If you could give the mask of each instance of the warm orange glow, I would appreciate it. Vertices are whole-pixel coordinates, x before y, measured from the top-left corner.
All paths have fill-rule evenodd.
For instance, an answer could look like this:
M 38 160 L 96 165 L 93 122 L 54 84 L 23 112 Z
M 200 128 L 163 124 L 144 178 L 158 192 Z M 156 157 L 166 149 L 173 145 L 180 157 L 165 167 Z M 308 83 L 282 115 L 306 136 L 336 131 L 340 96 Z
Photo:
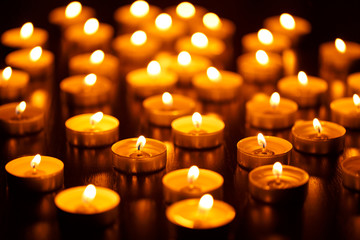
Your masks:
M 335 46 L 338 51 L 338 52 L 343 53 L 347 52 L 346 51 L 346 46 L 345 42 L 341 39 L 340 38 L 336 38 L 335 42 Z
M 101 50 L 97 50 L 93 52 L 90 57 L 90 62 L 93 64 L 101 64 L 103 61 L 105 57 L 105 53 Z
M 20 31 L 20 37 L 23 39 L 27 39 L 31 37 L 33 33 L 34 29 L 34 27 L 32 23 L 30 22 L 25 23 L 21 28 Z
M 262 147 L 264 150 L 266 147 L 266 141 L 264 135 L 262 133 L 258 133 L 257 137 L 258 145 Z
M 183 66 L 188 66 L 191 62 L 192 58 L 191 60 L 191 56 L 187 51 L 183 51 L 179 53 L 177 59 L 178 63 Z
M 146 139 L 142 134 L 137 140 L 136 145 L 136 149 L 139 151 L 141 151 L 145 145 L 146 143 Z
M 161 72 L 161 67 L 159 63 L 160 62 L 153 60 L 155 61 L 152 61 L 148 64 L 147 69 L 147 73 L 152 76 L 156 76 L 160 74 Z
M 294 19 L 293 16 L 287 13 L 283 13 L 282 15 L 281 13 L 280 19 L 280 23 L 282 27 L 288 30 L 292 30 L 296 28 L 295 27 L 296 24 Z
M 91 74 L 86 75 L 84 79 L 84 82 L 86 86 L 92 86 L 96 83 L 97 79 L 97 76 L 95 74 L 91 73 Z
M 194 33 L 191 37 L 191 41 L 192 45 L 193 45 L 199 48 L 206 48 L 208 45 L 208 39 L 206 35 L 202 33 L 198 32 L 196 33 Z
M 275 162 L 277 163 L 274 163 L 272 170 L 273 175 L 277 178 L 279 179 L 281 177 L 283 170 L 282 164 L 279 162 Z
M 360 107 L 360 98 L 358 94 L 354 94 L 353 97 L 353 101 L 354 105 L 358 108 Z
M 173 105 L 173 99 L 172 95 L 168 92 L 164 92 L 162 95 L 162 101 L 165 106 L 170 107 Z
M 12 68 L 9 66 L 5 68 L 2 72 L 2 79 L 6 81 L 7 81 L 11 78 L 12 72 Z
M 82 195 L 82 199 L 83 203 L 87 204 L 92 202 L 93 200 L 96 196 L 96 188 L 93 184 L 89 184 L 85 189 Z
M 38 165 L 39 165 L 41 161 L 41 157 L 40 154 L 36 154 L 38 155 L 35 155 L 33 159 L 31 160 L 30 165 L 34 170 Z
M 192 115 L 192 121 L 195 128 L 199 129 L 201 127 L 202 121 L 202 117 L 200 113 L 196 112 Z
M 20 115 L 21 114 L 25 111 L 26 107 L 26 103 L 27 102 L 23 101 L 21 102 L 16 106 L 15 111 L 16 115 Z
M 257 34 L 258 39 L 261 43 L 265 45 L 269 45 L 273 43 L 273 36 L 271 32 L 269 30 L 265 29 L 260 29 Z
M 90 123 L 92 127 L 93 127 L 102 120 L 103 116 L 103 113 L 102 112 L 98 112 L 94 114 L 90 117 Z
M 298 81 L 302 86 L 306 86 L 308 83 L 308 78 L 305 72 L 303 71 L 299 71 L 298 76 Z
M 40 46 L 36 46 L 38 47 L 34 47 L 33 50 L 32 48 L 29 54 L 30 60 L 33 62 L 35 62 L 39 60 L 42 54 L 42 48 Z
M 313 121 L 313 126 L 317 133 L 320 134 L 322 131 L 322 127 L 320 121 L 316 118 L 314 118 Z
M 176 7 L 176 11 L 177 15 L 181 17 L 182 18 L 188 19 L 194 16 L 196 11 L 194 5 L 188 2 L 182 2 Z
M 259 50 L 257 51 L 255 56 L 258 63 L 262 65 L 267 65 L 269 62 L 269 58 L 266 52 L 262 50 Z
M 205 215 L 212 209 L 214 201 L 213 196 L 209 194 L 205 194 L 200 198 L 198 206 L 198 211 L 201 215 Z
M 209 12 L 204 15 L 202 20 L 205 27 L 212 30 L 217 30 L 221 28 L 222 24 L 222 23 L 219 17 L 215 13 Z
M 135 32 L 131 35 L 130 42 L 134 45 L 139 46 L 144 45 L 147 40 L 147 36 L 145 32 L 140 30 Z
M 82 6 L 80 2 L 76 1 L 72 1 L 74 2 L 69 3 L 66 8 L 65 10 L 65 14 L 66 18 L 71 19 L 76 17 L 80 14 L 82 10 Z
M 221 73 L 214 67 L 209 67 L 207 70 L 207 77 L 208 77 L 210 81 L 215 82 L 219 82 L 222 78 Z
M 166 13 L 160 13 L 155 20 L 155 24 L 158 29 L 162 31 L 168 30 L 172 25 L 172 19 L 170 15 Z
M 279 106 L 280 100 L 280 96 L 278 92 L 275 92 L 271 95 L 270 100 L 270 106 L 275 109 L 276 108 Z
M 187 180 L 189 184 L 192 184 L 198 179 L 199 175 L 199 169 L 196 165 L 190 167 L 187 175 Z
M 85 34 L 90 35 L 94 34 L 98 31 L 99 25 L 99 21 L 95 18 L 91 18 L 87 20 L 84 25 L 83 29 L 85 33 Z
M 146 16 L 148 13 L 150 8 L 149 5 L 146 1 L 139 0 L 134 2 L 133 2 L 130 7 L 130 13 L 134 16 L 140 18 Z

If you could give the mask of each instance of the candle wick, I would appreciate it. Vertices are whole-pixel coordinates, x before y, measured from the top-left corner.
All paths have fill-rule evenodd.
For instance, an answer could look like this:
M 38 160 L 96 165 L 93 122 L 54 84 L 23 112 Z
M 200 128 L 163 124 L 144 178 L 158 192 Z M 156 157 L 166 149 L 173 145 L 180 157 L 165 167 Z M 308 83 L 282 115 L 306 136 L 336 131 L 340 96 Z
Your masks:
M 279 184 L 281 183 L 280 174 L 277 174 L 276 181 L 275 179 L 276 184 L 280 185 Z
M 319 127 L 317 130 L 317 137 L 321 137 L 321 132 Z
M 262 144 L 262 153 L 265 153 L 266 152 L 266 148 L 265 144 Z
M 37 173 L 36 165 L 34 164 L 32 165 L 33 171 L 32 173 L 35 174 Z

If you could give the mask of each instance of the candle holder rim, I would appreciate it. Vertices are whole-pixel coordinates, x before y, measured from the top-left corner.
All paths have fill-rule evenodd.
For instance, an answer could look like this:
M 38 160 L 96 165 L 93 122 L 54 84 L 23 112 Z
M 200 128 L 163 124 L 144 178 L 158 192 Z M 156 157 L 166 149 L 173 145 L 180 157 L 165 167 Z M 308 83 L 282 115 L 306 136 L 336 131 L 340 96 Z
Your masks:
M 287 140 L 279 137 L 273 136 L 264 136 L 265 139 L 267 143 L 268 146 L 271 141 L 268 141 L 271 140 L 278 140 L 285 144 L 286 144 L 286 150 L 282 153 L 278 153 L 274 155 L 278 156 L 287 155 L 293 149 L 293 145 Z M 237 149 L 242 150 L 241 146 L 239 146 L 247 141 L 250 141 L 254 139 L 255 139 L 257 143 L 257 136 L 249 136 L 251 137 L 246 137 L 242 139 L 237 142 Z M 244 154 L 249 156 L 253 156 L 252 154 L 244 151 L 240 151 Z M 269 156 L 262 156 L 260 155 L 255 157 L 264 158 L 269 158 Z M 270 156 L 270 157 L 274 157 L 272 156 Z
M 140 160 L 143 161 L 152 161 L 152 158 L 162 155 L 163 153 L 167 151 L 167 149 L 166 145 L 162 142 L 158 140 L 150 138 L 146 138 L 146 143 L 143 149 L 146 150 L 146 146 L 150 143 L 155 143 L 160 147 L 163 149 L 160 149 L 159 153 L 154 154 L 149 157 Z M 111 146 L 112 153 L 116 155 L 116 156 L 130 158 L 128 159 L 133 159 L 138 160 L 135 158 L 131 158 L 133 157 L 118 154 L 115 150 L 118 149 L 120 145 L 128 142 L 132 142 L 136 143 L 138 139 L 139 138 L 125 138 L 127 139 L 123 139 L 116 142 Z M 134 144 L 133 144 L 134 146 L 136 145 Z
M 355 161 L 359 163 L 360 165 L 360 156 L 353 156 L 348 158 L 347 158 L 340 162 L 341 169 L 343 170 L 345 174 L 349 175 L 357 179 L 360 179 L 360 175 L 357 175 L 353 172 L 348 169 L 345 165 L 346 164 L 350 162 L 351 161 Z
M 292 135 L 297 138 L 303 140 L 314 142 L 318 141 L 325 142 L 333 141 L 335 139 L 343 138 L 346 133 L 346 129 L 342 126 L 339 124 L 333 122 L 320 120 L 320 122 L 323 127 L 327 126 L 331 125 L 329 126 L 335 127 L 335 130 L 339 130 L 341 131 L 337 131 L 339 136 L 334 137 L 326 139 L 316 139 L 318 140 L 308 138 L 302 135 L 297 134 L 293 134 L 299 129 L 296 128 L 298 128 L 305 125 L 305 127 L 308 125 L 313 126 L 312 120 L 309 121 L 299 120 L 295 122 L 294 125 L 291 130 Z M 314 135 L 316 133 L 315 129 L 314 131 Z
M 76 115 L 74 116 L 69 118 L 65 121 L 65 125 L 67 130 L 76 133 L 80 133 L 83 135 L 99 135 L 106 134 L 113 131 L 119 127 L 120 123 L 120 122 L 116 117 L 106 114 L 104 114 L 104 117 L 106 117 L 112 120 L 116 123 L 116 126 L 111 128 L 111 129 L 99 131 L 98 132 L 84 131 L 80 131 L 76 130 L 69 126 L 69 120 L 73 120 L 80 116 L 91 116 L 95 113 L 85 113 L 83 114 Z
M 202 115 L 202 119 L 204 124 L 204 119 L 214 119 L 217 123 L 221 124 L 221 126 L 219 130 L 212 132 L 208 132 L 205 134 L 199 136 L 203 136 L 216 135 L 220 132 L 225 128 L 225 124 L 221 119 L 207 115 Z M 192 117 L 191 115 L 187 115 L 176 119 L 172 121 L 171 125 L 172 129 L 173 130 L 177 132 L 181 133 L 181 135 L 192 136 L 194 136 L 193 135 L 186 132 L 181 131 L 176 128 L 175 124 L 179 122 L 179 121 L 183 121 L 188 118 L 191 119 L 192 119 Z M 192 124 L 192 121 L 191 122 Z

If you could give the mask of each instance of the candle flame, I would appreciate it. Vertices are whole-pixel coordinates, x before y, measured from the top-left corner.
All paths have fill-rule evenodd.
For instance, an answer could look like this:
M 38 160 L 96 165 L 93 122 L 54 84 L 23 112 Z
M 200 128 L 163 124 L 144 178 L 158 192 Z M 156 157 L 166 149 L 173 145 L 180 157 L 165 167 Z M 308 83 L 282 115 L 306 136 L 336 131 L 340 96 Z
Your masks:
M 189 184 L 192 184 L 198 179 L 199 175 L 199 168 L 196 166 L 194 165 L 190 167 L 187 175 L 187 180 Z
M 353 97 L 353 101 L 355 106 L 358 108 L 360 107 L 360 98 L 358 94 L 354 94 Z
M 219 82 L 222 78 L 221 73 L 214 67 L 209 67 L 207 70 L 207 75 L 210 81 L 215 82 Z
M 155 20 L 155 24 L 158 29 L 164 31 L 169 29 L 172 25 L 172 19 L 170 15 L 166 13 L 162 13 L 158 15 Z
M 278 92 L 275 92 L 271 95 L 270 100 L 270 106 L 275 109 L 276 108 L 279 106 L 280 100 L 280 96 Z
M 31 61 L 34 62 L 38 61 L 40 58 L 42 54 L 42 48 L 40 46 L 36 46 L 38 47 L 34 47 L 33 50 L 32 48 L 29 54 L 30 58 Z
M 322 131 L 322 126 L 320 122 L 317 118 L 314 118 L 313 121 L 313 126 L 314 128 L 317 132 L 319 135 Z
M 269 61 L 269 58 L 266 52 L 262 50 L 259 50 L 257 51 L 255 56 L 258 63 L 262 65 L 267 65 Z
M 146 1 L 139 0 L 134 2 L 133 2 L 130 7 L 130 13 L 134 16 L 140 18 L 146 16 L 148 13 L 150 8 L 149 5 Z
M 299 71 L 298 76 L 298 82 L 303 86 L 309 85 L 308 84 L 308 78 L 305 72 L 303 71 Z
M 65 10 L 65 14 L 66 18 L 71 19 L 76 17 L 80 14 L 82 10 L 82 6 L 80 2 L 76 1 L 72 1 L 74 2 L 69 3 L 66 8 Z
M 147 40 L 147 36 L 145 32 L 140 30 L 139 30 L 135 32 L 131 35 L 130 42 L 134 45 L 139 46 L 144 45 Z
M 206 48 L 208 45 L 208 39 L 206 35 L 202 33 L 198 32 L 194 33 L 191 37 L 191 41 L 192 45 L 193 45 L 199 48 Z
M 221 28 L 222 24 L 222 23 L 220 19 L 217 14 L 210 12 L 204 15 L 202 20 L 205 27 L 212 30 L 217 30 Z
M 142 150 L 146 143 L 146 139 L 142 134 L 137 140 L 136 144 L 136 148 L 138 151 L 142 151 Z
M 280 23 L 282 27 L 288 30 L 292 30 L 295 29 L 295 21 L 292 15 L 291 15 L 287 13 L 283 13 L 282 15 L 281 13 L 280 19 Z
M 171 107 L 173 104 L 173 99 L 172 95 L 168 92 L 164 92 L 162 95 L 162 101 L 165 106 Z
M 103 113 L 102 112 L 98 112 L 94 114 L 90 117 L 90 125 L 93 127 L 102 120 L 103 116 Z
M 84 79 L 84 82 L 86 86 L 91 86 L 95 85 L 95 84 L 97 80 L 97 76 L 95 74 L 91 73 L 91 74 L 86 75 Z
M 338 52 L 343 53 L 347 52 L 346 51 L 346 46 L 345 42 L 341 39 L 340 38 L 336 38 L 335 42 L 335 46 Z
M 282 174 L 283 170 L 282 164 L 279 162 L 275 162 L 277 163 L 274 163 L 272 170 L 273 175 L 277 178 L 280 178 Z
M 188 66 L 191 62 L 192 58 L 191 60 L 191 56 L 187 51 L 183 51 L 179 53 L 177 59 L 178 63 L 183 66 Z
M 156 76 L 159 75 L 161 71 L 161 67 L 158 61 L 153 60 L 153 61 L 150 62 L 147 67 L 147 73 L 152 76 Z
M 103 62 L 105 57 L 105 53 L 101 50 L 97 50 L 93 52 L 90 57 L 90 62 L 94 64 L 99 64 Z
M 262 133 L 258 133 L 257 137 L 258 145 L 262 147 L 264 150 L 266 147 L 266 141 L 264 135 Z
M 194 5 L 188 2 L 182 2 L 176 7 L 176 11 L 177 15 L 181 17 L 182 18 L 188 19 L 194 16 L 196 12 Z
M 34 29 L 34 27 L 32 23 L 30 22 L 25 23 L 21 28 L 20 31 L 20 37 L 23 39 L 27 39 L 31 37 L 33 33 Z
M 6 81 L 8 81 L 10 78 L 12 74 L 12 68 L 9 66 L 5 68 L 2 72 L 2 79 Z
M 192 121 L 195 128 L 199 129 L 201 127 L 202 121 L 202 117 L 200 113 L 196 112 L 192 115 Z
M 265 45 L 269 45 L 273 43 L 273 36 L 271 32 L 269 30 L 265 29 L 260 29 L 257 34 L 258 39 L 261 43 Z
M 99 21 L 95 18 L 91 18 L 87 20 L 84 25 L 83 29 L 86 35 L 90 35 L 94 34 L 98 31 L 99 27 Z
M 198 208 L 199 213 L 206 215 L 204 214 L 206 214 L 212 209 L 214 201 L 213 196 L 209 194 L 206 194 L 202 196 L 199 201 Z
M 34 169 L 39 165 L 41 161 L 41 157 L 40 154 L 36 154 L 32 160 L 31 159 L 30 166 Z
M 20 115 L 21 114 L 25 111 L 26 107 L 26 103 L 27 102 L 23 101 L 21 102 L 16 106 L 15 111 L 16 115 Z
M 88 204 L 86 203 L 91 203 L 96 196 L 96 188 L 93 184 L 89 184 L 85 189 L 82 195 L 82 199 L 83 203 Z

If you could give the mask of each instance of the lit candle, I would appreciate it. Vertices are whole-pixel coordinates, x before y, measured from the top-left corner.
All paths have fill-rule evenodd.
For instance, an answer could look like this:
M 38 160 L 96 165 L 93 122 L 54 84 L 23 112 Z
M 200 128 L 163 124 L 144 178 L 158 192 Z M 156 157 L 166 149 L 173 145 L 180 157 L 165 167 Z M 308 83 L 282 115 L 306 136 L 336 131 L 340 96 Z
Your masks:
M 112 190 L 104 187 L 95 186 L 91 184 L 88 185 L 69 188 L 62 191 L 56 195 L 54 200 L 56 206 L 60 212 L 61 216 L 66 223 L 71 224 L 79 224 L 83 226 L 105 226 L 109 225 L 115 221 L 118 215 L 118 206 L 120 202 L 120 198 L 118 194 Z
M 215 147 L 222 144 L 223 140 L 223 133 L 225 125 L 223 121 L 215 117 L 211 116 L 202 116 L 200 113 L 196 112 L 191 116 L 186 116 L 179 118 L 175 120 L 171 123 L 174 140 L 175 145 L 188 148 L 202 149 L 207 148 Z
M 83 114 L 77 115 L 68 119 L 65 123 L 66 129 L 66 135 L 67 141 L 71 144 L 76 146 L 91 147 L 105 146 L 113 143 L 118 140 L 119 134 L 119 122 L 116 118 L 109 115 L 106 115 L 101 112 L 98 112 L 94 114 Z
M 192 82 L 195 89 L 199 98 L 203 100 L 216 102 L 227 101 L 235 99 L 239 94 L 240 87 L 243 81 L 241 76 L 238 74 L 230 71 L 218 70 L 214 67 L 208 67 L 206 73 L 200 73 L 194 76 Z
M 347 128 L 355 129 L 359 129 L 360 127 L 360 98 L 358 94 L 354 94 L 352 98 L 343 98 L 332 101 L 330 105 L 332 122 L 333 121 Z
M 200 199 L 196 198 L 184 200 L 175 203 L 168 207 L 166 211 L 166 215 L 168 220 L 174 224 L 183 227 L 191 229 L 209 229 L 218 228 L 228 224 L 234 219 L 235 215 L 235 211 L 233 207 L 226 203 L 222 201 L 218 200 L 214 200 L 210 194 L 204 194 Z
M 200 197 L 206 193 L 212 194 L 214 196 L 218 198 L 222 198 L 222 193 L 223 177 L 219 174 L 213 171 L 205 169 L 200 169 L 195 165 L 187 169 L 181 169 L 167 173 L 162 179 L 164 190 L 164 194 L 165 202 L 170 203 L 189 198 L 196 198 Z
M 337 153 L 343 150 L 344 146 L 345 139 L 345 135 L 346 131 L 344 127 L 335 123 L 326 121 L 320 121 L 316 118 L 312 121 L 297 121 L 292 129 L 292 141 L 294 148 L 302 152 L 310 153 L 315 154 L 322 154 Z
M 172 121 L 182 116 L 187 115 L 194 111 L 195 107 L 195 102 L 190 98 L 181 95 L 175 94 L 173 95 L 167 92 L 166 92 L 161 95 L 153 96 L 148 98 L 143 101 L 143 106 L 148 119 L 150 123 L 160 126 L 165 126 L 170 127 Z
M 253 169 L 263 165 L 272 164 L 276 162 L 280 162 L 284 164 L 288 164 L 291 156 L 292 144 L 286 140 L 278 137 L 268 136 L 264 137 L 260 132 L 256 137 L 248 137 L 241 140 L 237 143 L 237 160 L 239 164 L 243 167 L 247 169 Z
M 317 106 L 321 104 L 323 99 L 324 98 L 328 88 L 328 84 L 325 80 L 312 76 L 307 76 L 305 72 L 300 71 L 297 76 L 290 76 L 280 79 L 277 85 L 280 93 L 287 98 L 294 100 L 300 107 L 313 107 Z
M 296 113 L 298 109 L 297 104 L 293 101 L 288 99 L 282 98 L 280 100 L 280 95 L 275 91 L 270 98 L 266 97 L 262 98 L 254 98 L 246 103 L 246 119 L 249 124 L 255 127 L 265 129 L 281 129 L 289 127 L 293 125 L 295 121 Z
M 347 158 L 340 162 L 342 171 L 343 183 L 345 187 L 358 191 L 360 190 L 360 174 L 359 176 L 360 168 L 360 160 L 359 156 L 352 156 L 354 157 Z
M 25 91 L 30 78 L 28 74 L 25 72 L 17 70 L 13 70 L 11 67 L 7 67 L 1 70 L 0 71 L 1 72 L 0 79 L 0 99 L 5 100 L 14 100 L 19 98 L 20 97 L 24 96 Z
M 41 156 L 38 154 L 34 156 L 28 156 L 17 158 L 9 162 L 5 165 L 5 169 L 7 173 L 7 178 L 9 187 L 15 190 L 27 191 L 40 192 L 47 192 L 55 190 L 63 186 L 64 179 L 63 174 L 64 165 L 62 161 L 58 159 L 52 157 L 46 156 Z
M 360 94 L 360 73 L 358 72 L 356 72 L 349 75 L 348 74 L 347 80 L 348 94 L 351 95 L 357 93 L 355 94 Z
M 168 7 L 170 8 L 165 9 L 165 12 L 169 13 L 174 19 L 181 21 L 185 23 L 186 23 L 187 27 L 191 29 L 191 25 L 198 22 L 200 23 L 202 17 L 207 11 L 207 10 L 200 6 L 194 6 L 192 3 L 188 2 L 182 2 L 178 4 L 179 5 Z
M 31 48 L 36 46 L 40 46 L 44 47 L 46 45 L 48 38 L 48 34 L 46 30 L 39 28 L 34 28 L 33 24 L 31 22 L 27 22 L 20 28 L 18 28 L 10 29 L 4 32 L 1 36 L 1 43 L 5 46 L 13 48 L 21 48 L 19 49 L 27 48 Z
M 113 164 L 116 169 L 123 172 L 136 174 L 137 173 L 152 172 L 160 170 L 164 168 L 166 164 L 167 154 L 167 149 L 165 144 L 160 141 L 154 139 L 146 138 L 143 135 L 138 138 L 134 138 L 126 139 L 119 141 L 112 145 L 111 149 L 113 158 Z
M 278 161 L 273 165 L 267 165 L 256 168 L 252 170 L 249 174 L 249 190 L 251 194 L 255 199 L 268 203 L 277 203 L 281 202 L 283 203 L 291 201 L 292 202 L 300 201 L 304 200 L 307 192 L 307 188 L 309 179 L 309 176 L 307 172 L 299 168 L 291 166 L 283 166 Z

